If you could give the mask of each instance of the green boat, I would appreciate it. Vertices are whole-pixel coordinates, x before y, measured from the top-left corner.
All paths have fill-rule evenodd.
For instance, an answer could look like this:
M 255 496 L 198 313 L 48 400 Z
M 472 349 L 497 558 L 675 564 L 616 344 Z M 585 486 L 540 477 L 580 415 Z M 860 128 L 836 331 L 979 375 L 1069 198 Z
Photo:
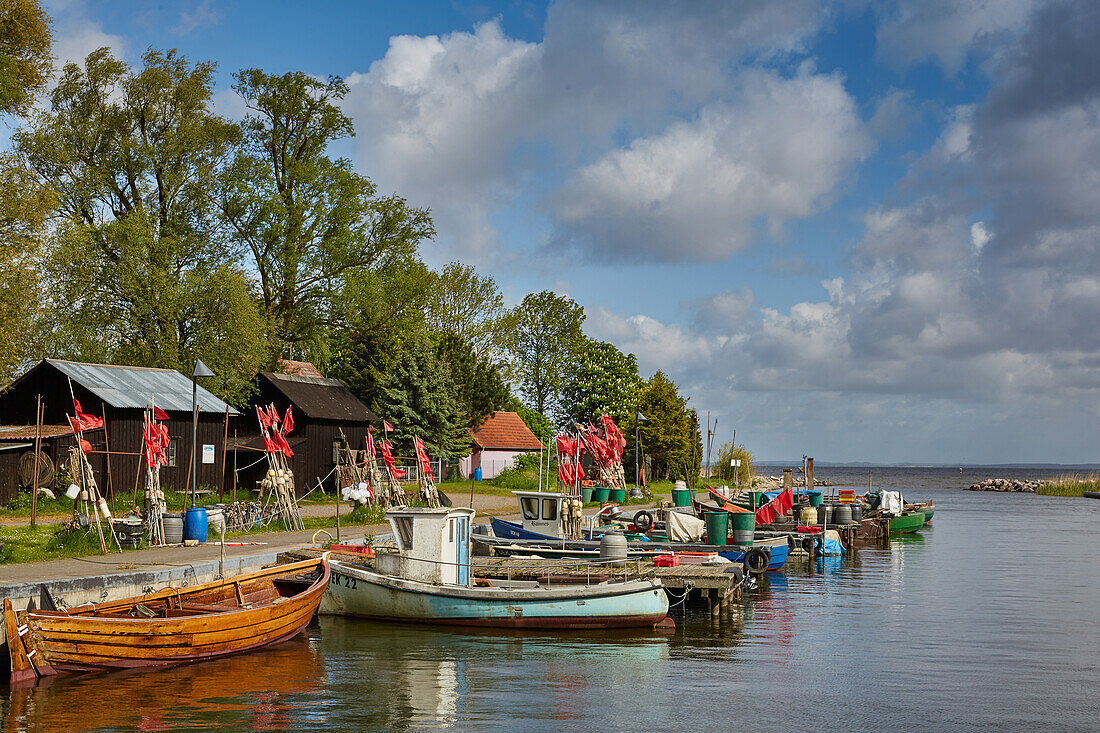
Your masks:
M 925 515 L 925 524 L 929 524 L 931 521 L 934 514 L 935 508 L 931 500 L 927 502 L 916 504 L 908 504 L 905 508 L 907 512 L 923 512 Z
M 908 512 L 900 516 L 891 518 L 889 526 L 889 534 L 899 534 L 916 532 L 924 526 L 926 519 L 926 513 L 922 511 Z

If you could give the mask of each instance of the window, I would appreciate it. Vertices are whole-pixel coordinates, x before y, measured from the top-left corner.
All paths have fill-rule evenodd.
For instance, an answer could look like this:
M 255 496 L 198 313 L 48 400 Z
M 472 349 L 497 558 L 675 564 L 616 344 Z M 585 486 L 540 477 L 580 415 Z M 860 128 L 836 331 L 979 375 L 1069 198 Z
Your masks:
M 449 542 L 454 543 L 454 519 L 448 520 L 449 538 Z
M 177 465 L 178 438 L 170 438 L 169 444 L 167 450 L 167 466 L 172 467 L 178 466 Z
M 558 499 L 543 499 L 543 514 L 542 519 L 548 521 L 556 521 L 558 518 Z
M 342 441 L 338 438 L 334 438 L 332 446 L 332 464 L 339 464 L 339 453 L 343 446 Z
M 394 521 L 401 545 L 400 549 L 404 551 L 408 551 L 413 549 L 413 529 L 411 517 L 395 517 Z
M 536 497 L 521 497 L 521 508 L 524 519 L 529 520 L 539 520 L 539 499 Z

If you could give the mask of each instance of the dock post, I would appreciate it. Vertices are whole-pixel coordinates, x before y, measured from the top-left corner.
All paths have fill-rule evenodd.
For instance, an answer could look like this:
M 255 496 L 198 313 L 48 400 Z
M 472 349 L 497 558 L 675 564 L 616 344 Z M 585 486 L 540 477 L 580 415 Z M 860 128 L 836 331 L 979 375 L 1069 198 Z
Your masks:
M 785 468 L 783 471 L 783 491 L 793 489 L 793 470 L 789 468 Z
M 805 476 L 806 490 L 814 490 L 815 486 L 814 475 L 814 459 L 811 457 L 807 457 L 806 461 Z
M 728 621 L 730 613 L 730 601 L 728 595 L 722 595 L 719 603 L 721 616 L 724 621 Z

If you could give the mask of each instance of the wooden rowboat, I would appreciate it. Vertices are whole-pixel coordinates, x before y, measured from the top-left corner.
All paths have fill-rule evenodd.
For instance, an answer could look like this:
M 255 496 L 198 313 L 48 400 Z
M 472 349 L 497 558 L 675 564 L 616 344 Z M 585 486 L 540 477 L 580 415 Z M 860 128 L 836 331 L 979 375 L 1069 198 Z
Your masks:
M 327 556 L 279 566 L 187 588 L 167 588 L 152 594 L 99 604 L 86 604 L 63 611 L 36 610 L 15 612 L 9 599 L 4 601 L 4 616 L 14 685 L 53 675 L 188 663 L 253 650 L 287 640 L 302 632 L 315 613 L 330 579 Z

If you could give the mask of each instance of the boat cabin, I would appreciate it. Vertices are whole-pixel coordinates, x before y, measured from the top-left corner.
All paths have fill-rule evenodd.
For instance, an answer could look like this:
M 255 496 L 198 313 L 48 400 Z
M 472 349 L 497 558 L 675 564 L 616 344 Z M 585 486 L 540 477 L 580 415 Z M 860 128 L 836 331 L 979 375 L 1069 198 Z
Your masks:
M 428 583 L 468 586 L 470 581 L 471 522 L 475 512 L 468 508 L 403 508 L 388 511 L 386 516 L 392 528 L 399 552 L 379 554 L 376 559 L 376 566 L 379 572 L 396 577 Z
M 563 538 L 562 519 L 562 502 L 567 496 L 561 493 L 513 491 L 519 502 L 523 523 L 524 530 L 557 538 Z

